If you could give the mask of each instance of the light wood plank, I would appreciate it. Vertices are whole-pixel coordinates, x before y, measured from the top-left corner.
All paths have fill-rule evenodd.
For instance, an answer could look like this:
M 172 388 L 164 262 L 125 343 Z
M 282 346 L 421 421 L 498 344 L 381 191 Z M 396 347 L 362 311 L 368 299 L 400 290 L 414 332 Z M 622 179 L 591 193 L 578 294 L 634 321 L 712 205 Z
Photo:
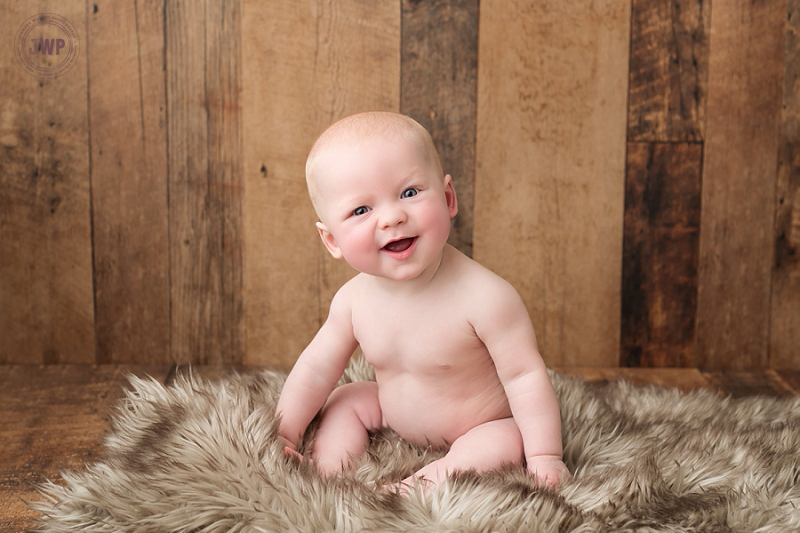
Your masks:
M 0 27 L 8 45 L 0 56 L 0 70 L 3 80 L 0 86 L 0 332 L 0 364 L 19 363 L 88 363 L 94 361 L 94 306 L 93 302 L 87 106 L 85 2 L 4 3 Z M 37 79 L 22 69 L 12 53 L 14 37 L 21 25 L 32 15 L 49 12 L 64 16 L 78 32 L 80 49 L 76 64 L 64 75 L 55 79 Z M 46 39 L 63 37 L 52 26 L 42 25 L 40 35 Z
M 708 61 L 708 37 L 711 9 L 711 0 L 632 0 L 628 139 L 632 141 L 699 141 L 703 139 Z
M 168 130 L 171 322 L 171 358 L 177 362 L 212 363 L 238 363 L 243 357 L 241 314 L 242 283 L 237 256 L 241 253 L 238 207 L 242 197 L 237 173 L 239 112 L 238 46 L 240 17 L 236 2 L 221 4 L 210 2 L 204 4 L 168 2 L 166 6 L 166 42 Z
M 628 144 L 626 183 L 622 291 L 621 366 L 670 367 L 693 367 L 697 282 L 697 254 L 700 213 L 702 146 L 698 143 L 632 143 Z
M 92 189 L 97 355 L 98 363 L 169 363 L 170 316 L 167 158 L 163 2 L 136 3 L 97 0 L 89 14 L 88 38 L 93 43 L 115 43 L 111 46 L 90 46 L 87 51 L 90 64 L 89 99 L 92 163 Z
M 704 157 L 702 206 L 699 256 L 696 361 L 700 368 L 740 370 L 766 368 L 768 361 L 771 268 L 773 255 L 776 176 L 782 87 L 786 0 L 755 2 L 738 0 L 715 4 L 711 27 L 706 137 Z
M 476 259 L 515 285 L 529 309 L 543 356 L 549 364 L 565 366 L 614 366 L 618 363 L 627 86 L 630 2 L 619 0 L 564 2 L 553 0 L 533 3 L 495 0 L 480 3 L 477 158 L 474 253 Z
M 270 2 L 249 1 L 244 4 L 243 31 L 243 107 L 249 111 L 243 116 L 244 148 L 244 176 L 247 192 L 244 202 L 246 262 L 247 363 L 289 368 L 326 318 L 332 295 L 355 272 L 344 263 L 331 260 L 320 241 L 313 223 L 317 220 L 307 195 L 304 174 L 305 159 L 313 142 L 322 130 L 338 118 L 363 110 L 399 110 L 399 79 L 400 9 L 397 3 L 372 1 L 301 3 L 286 0 Z
M 442 161 L 444 172 L 452 176 L 458 202 L 458 215 L 452 222 L 453 228 L 448 242 L 471 257 L 473 239 L 476 113 L 477 83 L 478 0 L 454 0 L 446 2 L 424 2 L 402 0 L 401 94 L 400 111 L 421 123 L 431 134 Z
M 775 258 L 772 276 L 769 364 L 770 368 L 800 370 L 800 286 L 800 0 L 789 0 L 785 44 L 783 108 L 780 136 L 776 215 Z

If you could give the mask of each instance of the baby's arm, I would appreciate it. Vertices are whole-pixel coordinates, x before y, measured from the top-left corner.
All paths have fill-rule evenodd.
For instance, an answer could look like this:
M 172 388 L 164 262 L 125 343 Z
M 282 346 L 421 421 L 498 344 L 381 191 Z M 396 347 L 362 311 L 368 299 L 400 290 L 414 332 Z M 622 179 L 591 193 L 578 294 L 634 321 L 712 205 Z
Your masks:
M 492 280 L 491 287 L 486 287 L 486 301 L 482 301 L 473 324 L 478 335 L 487 347 L 493 359 L 499 377 L 505 389 L 514 419 L 521 433 L 528 470 L 541 482 L 550 485 L 556 485 L 569 474 L 562 460 L 561 422 L 558 402 L 544 363 L 538 351 L 535 334 L 525 305 L 513 287 L 501 280 Z
M 334 296 L 327 319 L 314 338 L 300 356 L 285 382 L 276 410 L 281 419 L 278 433 L 284 439 L 291 450 L 296 451 L 298 443 L 310 422 L 323 405 L 343 373 L 345 368 L 357 345 L 353 332 L 349 286 L 347 284 Z

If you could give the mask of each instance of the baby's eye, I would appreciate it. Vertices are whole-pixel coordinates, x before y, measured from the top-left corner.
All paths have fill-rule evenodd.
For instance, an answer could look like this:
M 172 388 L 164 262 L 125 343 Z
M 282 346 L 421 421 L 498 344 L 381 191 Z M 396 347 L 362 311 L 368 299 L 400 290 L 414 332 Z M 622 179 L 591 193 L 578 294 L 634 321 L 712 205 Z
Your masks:
M 413 197 L 417 195 L 419 191 L 415 188 L 408 188 L 401 194 L 401 198 L 409 198 Z
M 361 206 L 352 211 L 352 215 L 357 216 L 361 216 L 366 214 L 369 210 L 369 208 L 365 206 Z

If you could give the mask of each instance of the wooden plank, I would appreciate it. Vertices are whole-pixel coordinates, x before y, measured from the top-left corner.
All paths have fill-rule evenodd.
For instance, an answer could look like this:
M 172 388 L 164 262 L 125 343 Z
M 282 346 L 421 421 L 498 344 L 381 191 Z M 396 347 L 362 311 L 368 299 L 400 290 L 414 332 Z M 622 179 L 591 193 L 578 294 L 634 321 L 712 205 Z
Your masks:
M 244 200 L 247 294 L 247 364 L 289 368 L 325 319 L 333 293 L 355 273 L 343 262 L 334 262 L 323 248 L 313 223 L 317 220 L 306 192 L 304 173 L 305 158 L 314 140 L 325 127 L 340 117 L 364 110 L 399 110 L 400 11 L 395 3 L 361 0 L 345 3 L 301 4 L 286 0 L 270 2 L 247 2 L 243 22 L 243 101 L 248 113 L 243 117 L 244 175 L 247 194 Z
M 83 469 L 86 462 L 100 459 L 102 455 L 102 439 L 108 428 L 107 415 L 122 393 L 128 371 L 139 376 L 149 375 L 161 380 L 165 379 L 169 366 L 126 367 L 77 365 L 59 366 L 43 366 L 0 366 L 0 531 L 23 531 L 27 521 L 37 516 L 24 502 L 42 500 L 35 487 L 49 479 L 58 483 L 60 471 Z
M 760 395 L 780 397 L 791 397 L 797 393 L 775 373 L 735 371 L 724 371 L 704 372 L 705 376 L 714 387 L 725 393 L 737 398 Z
M 111 46 L 92 46 L 86 51 L 90 65 L 89 100 L 92 164 L 91 169 L 95 282 L 97 363 L 169 363 L 170 322 L 168 204 L 163 1 L 137 5 L 133 2 L 95 1 L 89 14 L 88 39 L 96 43 L 115 43 Z
M 168 127 L 169 201 L 171 305 L 171 358 L 178 362 L 237 364 L 243 359 L 242 292 L 240 228 L 241 219 L 237 212 L 241 201 L 241 187 L 237 170 L 239 154 L 239 41 L 240 13 L 237 2 L 219 4 L 209 1 L 202 10 L 192 3 L 166 3 L 166 44 Z
M 478 0 L 453 0 L 445 2 L 425 2 L 402 0 L 402 23 L 400 111 L 418 121 L 430 132 L 442 160 L 444 172 L 451 175 L 457 195 L 459 212 L 454 220 L 449 242 L 468 256 L 472 256 L 472 240 L 474 213 L 474 198 L 478 31 Z
M 557 369 L 571 376 L 579 377 L 588 383 L 599 385 L 618 380 L 623 379 L 637 386 L 642 386 L 650 384 L 677 388 L 686 392 L 697 389 L 708 388 L 712 386 L 704 375 L 698 369 L 680 368 L 601 368 L 570 367 Z
M 481 2 L 480 15 L 477 145 L 474 257 L 514 285 L 524 299 L 536 329 L 540 349 L 548 364 L 564 366 L 617 366 L 619 354 L 620 294 L 625 157 L 626 107 L 630 3 L 620 0 L 564 2 L 553 0 L 534 3 L 498 0 Z
M 625 203 L 622 292 L 622 318 L 620 359 L 622 366 L 665 367 L 693 367 L 697 280 L 697 254 L 700 211 L 702 148 L 701 144 L 628 143 Z
M 778 370 L 768 369 L 765 374 L 774 376 L 783 383 L 790 389 L 792 390 L 795 395 L 800 395 L 800 370 L 790 370 L 786 369 Z
M 711 6 L 710 0 L 632 0 L 631 17 L 630 84 L 628 118 L 628 138 L 632 141 L 699 141 L 703 139 L 708 68 L 708 40 Z
M 4 73 L 0 91 L 0 255 L 0 364 L 21 363 L 88 363 L 94 361 L 92 265 L 87 107 L 85 5 L 82 1 L 41 2 L 33 6 L 23 3 L 6 3 L 0 25 L 9 45 L 0 56 L 0 70 Z M 77 63 L 65 74 L 55 79 L 39 79 L 29 74 L 16 62 L 11 46 L 18 29 L 30 16 L 49 12 L 63 16 L 74 26 L 79 38 Z M 44 24 L 39 31 L 45 39 L 64 37 L 54 26 Z
M 711 24 L 707 116 L 703 174 L 702 219 L 699 254 L 696 360 L 700 368 L 740 370 L 765 368 L 768 360 L 771 267 L 773 254 L 776 177 L 782 87 L 786 0 L 755 2 L 738 0 L 715 5 Z
M 769 357 L 770 368 L 800 370 L 800 269 L 800 0 L 789 0 L 785 45 L 783 107 L 779 147 L 774 266 L 772 272 L 771 311 Z

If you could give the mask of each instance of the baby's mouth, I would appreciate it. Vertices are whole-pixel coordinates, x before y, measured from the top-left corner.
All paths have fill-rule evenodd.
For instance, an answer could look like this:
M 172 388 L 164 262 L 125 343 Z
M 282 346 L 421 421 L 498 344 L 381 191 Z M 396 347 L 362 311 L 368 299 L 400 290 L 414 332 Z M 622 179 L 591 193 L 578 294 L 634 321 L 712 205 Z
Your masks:
M 393 253 L 402 252 L 408 249 L 413 243 L 416 237 L 407 237 L 409 238 L 398 239 L 400 240 L 390 242 L 383 247 L 383 249 Z

